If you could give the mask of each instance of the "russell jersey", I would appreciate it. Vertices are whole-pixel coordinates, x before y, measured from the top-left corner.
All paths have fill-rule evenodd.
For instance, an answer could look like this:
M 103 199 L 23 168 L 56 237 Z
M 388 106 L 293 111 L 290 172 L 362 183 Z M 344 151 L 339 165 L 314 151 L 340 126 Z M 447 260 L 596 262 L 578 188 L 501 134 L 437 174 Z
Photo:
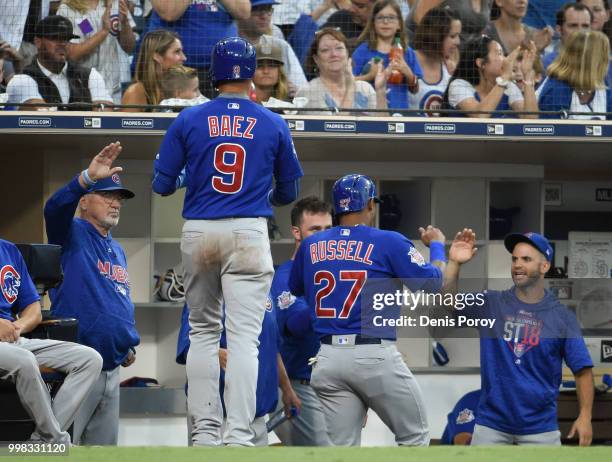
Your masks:
M 313 307 L 316 315 L 315 332 L 320 336 L 342 334 L 364 334 L 366 328 L 371 337 L 372 316 L 379 312 L 372 310 L 372 299 L 375 292 L 388 293 L 400 288 L 402 283 L 411 290 L 438 291 L 442 283 L 442 273 L 440 269 L 426 262 L 410 240 L 398 233 L 360 225 L 352 227 L 339 226 L 316 234 L 303 241 L 298 250 L 289 279 L 289 287 L 295 296 L 304 296 L 309 306 Z M 378 338 L 396 339 L 395 327 L 386 327 L 382 329 L 374 329 Z M 384 316 L 397 317 L 397 308 L 390 307 L 388 313 L 381 312 Z

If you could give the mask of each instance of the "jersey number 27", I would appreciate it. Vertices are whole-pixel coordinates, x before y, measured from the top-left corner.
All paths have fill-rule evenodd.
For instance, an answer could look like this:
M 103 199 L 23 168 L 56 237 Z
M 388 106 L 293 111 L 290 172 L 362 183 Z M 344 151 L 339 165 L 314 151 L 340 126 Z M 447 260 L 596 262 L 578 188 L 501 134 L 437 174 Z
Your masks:
M 224 194 L 234 194 L 240 191 L 243 185 L 246 151 L 242 146 L 234 143 L 221 143 L 215 148 L 214 155 L 214 166 L 217 171 L 226 176 L 218 176 L 216 175 L 212 177 L 212 186 L 215 191 Z
M 319 318 L 332 318 L 347 319 L 350 315 L 350 313 L 354 306 L 356 301 L 360 294 L 367 279 L 367 271 L 362 270 L 356 271 L 351 271 L 345 270 L 339 272 L 340 281 L 352 281 L 353 283 L 350 290 L 343 303 L 341 312 L 338 315 L 336 308 L 322 307 L 322 301 L 336 290 L 336 280 L 332 272 L 321 270 L 315 273 L 313 282 L 317 285 L 323 285 L 323 287 L 316 292 L 315 299 L 316 316 Z

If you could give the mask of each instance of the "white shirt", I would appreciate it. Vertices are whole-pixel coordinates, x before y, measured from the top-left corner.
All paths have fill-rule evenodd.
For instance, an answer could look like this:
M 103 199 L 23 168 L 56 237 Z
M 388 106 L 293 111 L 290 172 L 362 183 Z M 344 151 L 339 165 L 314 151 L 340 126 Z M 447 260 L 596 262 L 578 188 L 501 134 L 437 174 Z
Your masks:
M 605 113 L 607 109 L 607 97 L 605 89 L 597 89 L 591 101 L 585 104 L 580 103 L 579 97 L 575 91 L 572 91 L 572 96 L 569 111 L 572 112 L 583 112 L 587 113 L 591 112 L 598 113 Z M 602 115 L 592 115 L 584 114 L 586 115 L 575 114 L 569 116 L 569 119 L 584 120 L 604 120 L 607 118 Z
M 288 24 L 295 24 L 301 14 L 311 14 L 316 8 L 322 4 L 324 0 L 280 0 L 280 5 L 274 5 L 272 20 L 273 24 L 281 25 Z M 322 16 L 324 16 L 326 20 L 332 12 L 336 11 L 336 8 L 332 8 Z M 316 21 L 320 24 L 324 24 L 320 21 Z
M 7 86 L 8 102 L 16 104 L 22 104 L 30 100 L 43 99 L 39 91 L 36 81 L 30 76 L 23 74 L 18 74 L 13 77 Z M 103 78 L 97 70 L 92 68 L 89 76 L 88 85 L 91 95 L 92 102 L 102 102 L 111 103 L 112 99 L 106 88 Z M 63 68 L 59 74 L 55 74 L 44 67 L 37 61 L 40 70 L 54 83 L 58 90 L 63 103 L 68 103 L 70 98 L 70 93 L 67 75 L 67 63 Z
M 428 83 L 423 78 L 419 78 L 419 84 L 417 94 L 409 93 L 409 109 L 439 109 L 442 107 L 444 94 L 450 80 L 451 76 L 448 71 L 445 64 L 441 64 L 441 77 L 439 81 L 435 83 Z
M 119 42 L 118 32 L 111 32 L 106 37 L 92 53 L 77 62 L 81 65 L 98 70 L 103 77 L 109 91 L 116 103 L 120 103 L 121 93 L 122 72 L 127 68 L 129 73 L 129 60 L 121 48 Z M 84 15 L 62 3 L 57 10 L 57 14 L 65 17 L 70 20 L 73 26 L 73 33 L 80 38 L 71 40 L 71 43 L 84 43 L 103 28 L 102 20 L 105 10 L 105 2 L 99 2 L 96 8 L 88 10 Z M 118 0 L 113 0 L 111 7 L 111 23 L 120 26 L 118 14 L 119 8 Z M 131 28 L 135 27 L 135 23 L 130 13 L 128 17 Z
M 6 41 L 14 48 L 19 50 L 22 41 L 25 25 L 27 18 L 30 4 L 30 0 L 0 0 L 0 39 Z M 49 14 L 50 0 L 42 0 L 41 5 L 41 19 L 45 17 Z
M 448 95 L 450 107 L 457 108 L 462 101 L 471 98 L 475 98 L 476 90 L 470 83 L 462 79 L 456 79 L 450 83 Z M 512 107 L 517 102 L 523 101 L 524 98 L 519 88 L 511 81 L 503 92 L 508 96 L 508 104 Z

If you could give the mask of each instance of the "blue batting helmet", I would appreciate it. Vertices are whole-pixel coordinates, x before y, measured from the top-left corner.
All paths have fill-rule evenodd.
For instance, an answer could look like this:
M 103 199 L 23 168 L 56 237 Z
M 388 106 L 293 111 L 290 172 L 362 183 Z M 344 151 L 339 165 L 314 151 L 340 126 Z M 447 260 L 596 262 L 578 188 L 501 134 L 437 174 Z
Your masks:
M 369 200 L 372 199 L 376 202 L 380 202 L 376 195 L 376 187 L 374 181 L 367 176 L 358 174 L 350 174 L 344 176 L 336 181 L 332 190 L 335 213 L 340 214 L 351 212 L 357 212 L 365 208 Z
M 238 80 L 251 79 L 255 73 L 256 65 L 256 52 L 254 47 L 245 39 L 238 37 L 230 37 L 221 40 L 214 45 L 211 55 L 211 66 L 212 80 L 215 82 L 227 80 Z

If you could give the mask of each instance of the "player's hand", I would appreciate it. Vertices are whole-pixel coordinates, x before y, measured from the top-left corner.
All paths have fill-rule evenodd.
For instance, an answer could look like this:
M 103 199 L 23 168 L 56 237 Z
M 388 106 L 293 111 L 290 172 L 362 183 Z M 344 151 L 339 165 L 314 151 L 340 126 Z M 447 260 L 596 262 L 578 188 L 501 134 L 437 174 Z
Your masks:
M 578 433 L 580 446 L 590 446 L 592 441 L 592 424 L 590 418 L 587 418 L 579 416 L 574 422 L 567 436 L 569 439 L 573 438 Z
M 297 395 L 292 387 L 287 387 L 289 388 L 282 391 L 282 400 L 283 402 L 285 415 L 290 419 L 292 416 L 291 411 L 292 406 L 298 410 L 298 415 L 301 410 L 301 402 Z
M 420 227 L 418 230 L 420 234 L 420 238 L 423 244 L 428 247 L 432 241 L 440 242 L 444 244 L 446 239 L 444 235 L 440 229 L 435 227 L 429 224 L 426 228 Z
M 126 358 L 122 364 L 120 364 L 124 367 L 128 367 L 132 365 L 135 361 L 136 360 L 136 356 L 132 350 L 130 349 Z
M 123 171 L 122 167 L 113 167 L 114 162 L 121 152 L 122 148 L 121 144 L 117 141 L 106 146 L 93 158 L 87 170 L 89 177 L 94 181 L 110 177 L 114 174 Z
M 220 367 L 225 370 L 227 365 L 227 349 L 223 348 L 220 348 L 218 353 L 219 359 Z
M 456 234 L 449 250 L 449 261 L 453 261 L 460 264 L 470 261 L 477 251 L 475 246 L 476 236 L 472 229 L 465 228 Z
M 12 343 L 16 342 L 19 338 L 19 331 L 21 330 L 10 321 L 4 319 L 0 319 L 0 341 L 3 342 Z

